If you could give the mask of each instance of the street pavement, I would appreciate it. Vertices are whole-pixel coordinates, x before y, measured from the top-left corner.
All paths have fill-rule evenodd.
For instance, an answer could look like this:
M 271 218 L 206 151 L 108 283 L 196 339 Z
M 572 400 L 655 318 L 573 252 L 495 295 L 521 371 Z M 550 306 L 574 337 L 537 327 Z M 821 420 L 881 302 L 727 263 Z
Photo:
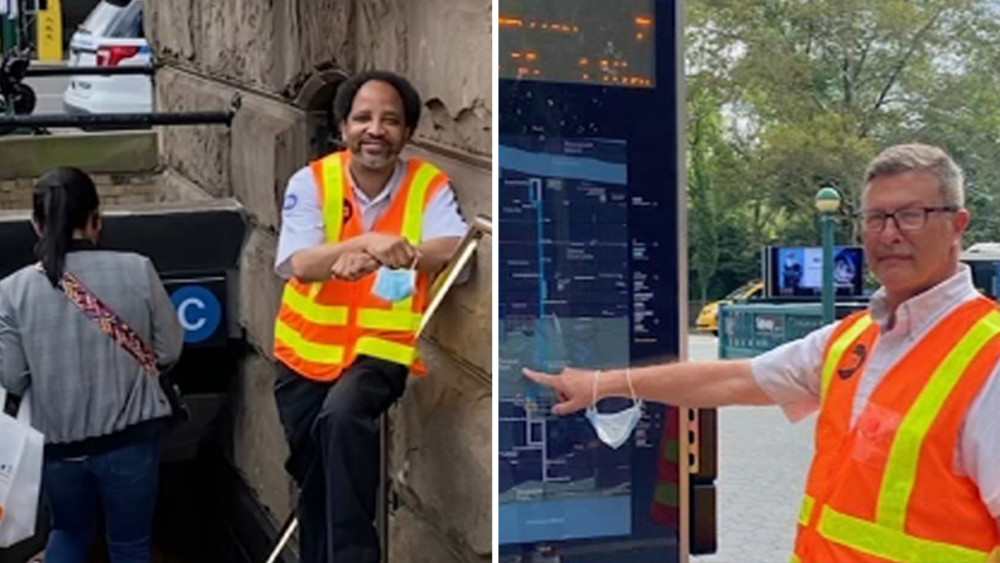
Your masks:
M 63 113 L 62 100 L 62 96 L 70 80 L 68 76 L 59 76 L 55 77 L 30 77 L 25 79 L 25 83 L 31 86 L 36 92 L 37 102 L 34 114 L 40 114 Z
M 788 561 L 791 556 L 797 518 L 807 473 L 813 450 L 815 415 L 792 425 L 777 407 L 727 407 L 719 410 L 717 502 L 718 550 L 716 554 L 691 557 L 692 563 L 771 563 Z M 689 339 L 689 359 L 694 360 L 711 360 L 717 358 L 718 339 L 712 335 L 692 333 Z
M 65 114 L 62 102 L 63 94 L 70 81 L 70 76 L 53 76 L 51 77 L 27 77 L 24 82 L 29 85 L 35 90 L 37 102 L 33 115 L 54 114 Z M 80 132 L 80 128 L 61 127 L 59 128 L 49 128 L 49 132 L 56 135 L 69 132 Z

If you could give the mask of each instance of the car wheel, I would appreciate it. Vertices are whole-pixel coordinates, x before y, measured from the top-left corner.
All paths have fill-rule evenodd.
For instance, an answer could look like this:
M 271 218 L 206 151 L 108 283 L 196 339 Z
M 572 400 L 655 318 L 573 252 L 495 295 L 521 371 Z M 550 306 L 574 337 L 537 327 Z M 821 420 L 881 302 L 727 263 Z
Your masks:
M 36 102 L 36 96 L 34 90 L 29 86 L 21 83 L 14 85 L 14 91 L 10 100 L 0 97 L 0 115 L 6 115 L 7 111 L 8 103 L 13 103 L 14 115 L 30 115 L 35 108 Z M 0 135 L 6 135 L 14 132 L 17 128 L 13 126 L 0 126 Z
M 23 84 L 16 84 L 13 99 L 15 114 L 22 115 L 30 115 L 36 107 L 37 98 L 35 92 L 30 86 Z

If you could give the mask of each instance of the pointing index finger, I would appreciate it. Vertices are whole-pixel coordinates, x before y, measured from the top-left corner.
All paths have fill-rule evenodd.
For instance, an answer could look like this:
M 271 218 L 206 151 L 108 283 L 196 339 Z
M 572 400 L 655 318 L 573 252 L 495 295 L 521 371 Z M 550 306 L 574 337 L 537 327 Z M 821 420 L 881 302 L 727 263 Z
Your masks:
M 557 377 L 533 370 L 527 368 L 523 368 L 524 375 L 535 383 L 543 385 L 554 389 Z

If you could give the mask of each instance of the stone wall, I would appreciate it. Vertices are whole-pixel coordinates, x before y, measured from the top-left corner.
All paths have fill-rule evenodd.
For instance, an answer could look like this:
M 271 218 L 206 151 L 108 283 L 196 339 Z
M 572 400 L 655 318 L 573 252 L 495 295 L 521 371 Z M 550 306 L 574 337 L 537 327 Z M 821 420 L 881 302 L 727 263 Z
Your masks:
M 151 173 L 146 174 L 90 174 L 97 188 L 103 207 L 114 207 L 157 202 L 161 199 L 155 176 Z M 31 198 L 36 178 L 21 178 L 0 181 L 0 209 L 27 209 L 31 207 Z
M 103 207 L 113 207 L 152 203 L 168 200 L 186 200 L 196 198 L 196 191 L 167 197 L 158 181 L 157 136 L 155 131 L 141 131 L 117 131 L 90 133 L 68 133 L 50 136 L 11 136 L 0 138 L 0 161 L 5 163 L 0 170 L 0 210 L 30 209 L 33 188 L 38 178 L 46 171 L 57 166 L 74 166 L 88 172 L 96 184 Z
M 207 3 L 194 0 L 159 0 L 147 4 L 146 25 L 157 59 L 165 65 L 157 73 L 157 106 L 164 111 L 225 109 L 237 93 L 243 102 L 231 128 L 195 127 L 163 129 L 160 142 L 161 194 L 206 193 L 213 197 L 236 197 L 245 207 L 252 227 L 241 262 L 241 322 L 254 351 L 245 360 L 232 395 L 234 416 L 230 459 L 277 523 L 292 510 L 295 490 L 281 466 L 287 452 L 271 396 L 273 323 L 282 285 L 272 271 L 284 189 L 289 176 L 315 156 L 326 108 L 339 79 L 369 67 L 393 70 L 408 76 L 424 98 L 424 117 L 409 150 L 440 165 L 451 176 L 465 217 L 491 213 L 491 0 L 219 0 Z M 491 559 L 491 420 L 491 335 L 491 241 L 488 237 L 478 256 L 471 280 L 451 294 L 421 344 L 431 372 L 427 379 L 412 380 L 404 398 L 392 409 L 390 472 L 399 502 L 391 517 L 390 562 L 477 562 Z

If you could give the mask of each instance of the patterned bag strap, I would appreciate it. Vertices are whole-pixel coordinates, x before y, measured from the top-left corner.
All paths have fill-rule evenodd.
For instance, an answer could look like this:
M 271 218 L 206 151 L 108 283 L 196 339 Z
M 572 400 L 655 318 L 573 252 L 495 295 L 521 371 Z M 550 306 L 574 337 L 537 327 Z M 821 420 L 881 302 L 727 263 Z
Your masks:
M 76 276 L 67 271 L 61 277 L 61 288 L 73 304 L 78 308 L 102 331 L 136 359 L 145 370 L 152 376 L 159 375 L 155 352 L 139 336 L 133 329 L 84 285 Z

